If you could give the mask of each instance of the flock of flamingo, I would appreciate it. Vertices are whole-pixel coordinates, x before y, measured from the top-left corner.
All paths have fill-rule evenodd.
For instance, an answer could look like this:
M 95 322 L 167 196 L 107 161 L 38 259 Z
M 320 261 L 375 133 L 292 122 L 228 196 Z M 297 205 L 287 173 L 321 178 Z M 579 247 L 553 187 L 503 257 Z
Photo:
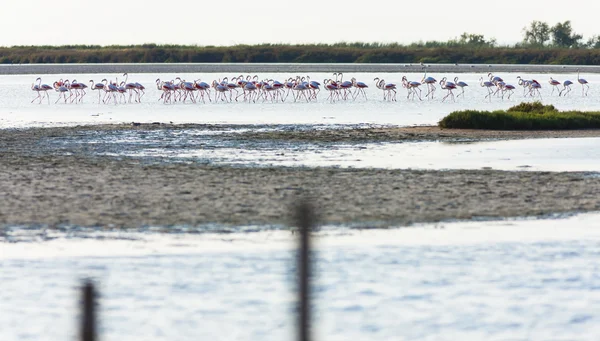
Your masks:
M 231 102 L 235 101 L 254 102 L 258 101 L 285 102 L 290 96 L 295 101 L 316 101 L 322 88 L 328 92 L 327 100 L 331 102 L 353 100 L 360 98 L 368 99 L 366 89 L 370 86 L 353 78 L 343 81 L 343 73 L 333 73 L 333 78 L 324 79 L 322 83 L 303 76 L 291 77 L 284 81 L 269 79 L 259 80 L 258 75 L 227 77 L 207 83 L 200 80 L 186 81 L 179 77 L 169 81 L 155 80 L 156 86 L 161 93 L 159 100 L 166 104 L 181 102 Z M 50 104 L 50 96 L 47 92 L 53 90 L 59 94 L 55 104 L 62 100 L 66 103 L 82 103 L 87 88 L 98 92 L 98 103 L 113 104 L 132 102 L 140 103 L 146 88 L 138 82 L 128 82 L 128 73 L 123 73 L 124 81 L 102 79 L 99 83 L 89 80 L 90 86 L 75 80 L 58 80 L 51 85 L 43 84 L 39 76 L 30 88 L 38 94 L 31 102 L 42 103 L 45 97 Z M 451 82 L 445 76 L 439 80 L 425 74 L 420 82 L 408 80 L 406 76 L 402 77 L 401 84 L 407 91 L 407 100 L 423 100 L 422 87 L 426 90 L 425 99 L 433 99 L 438 85 L 446 93 L 441 102 L 449 98 L 454 102 L 459 97 L 465 95 L 465 87 L 470 86 L 456 77 Z M 480 78 L 479 85 L 487 89 L 486 99 L 491 100 L 495 96 L 510 99 L 517 87 L 504 81 L 501 77 L 488 73 L 487 79 Z M 518 86 L 523 87 L 523 97 L 541 97 L 541 83 L 534 79 L 525 79 L 517 76 Z M 374 78 L 375 87 L 383 92 L 383 101 L 397 101 L 397 83 L 386 83 L 384 79 Z M 574 83 L 569 80 L 560 82 L 550 77 L 549 83 L 552 88 L 552 96 L 556 90 L 559 96 L 566 96 L 572 91 L 571 87 Z M 589 83 L 581 77 L 578 69 L 577 81 L 582 87 L 582 96 L 587 96 L 589 89 Z M 460 92 L 455 96 L 454 91 L 460 88 Z

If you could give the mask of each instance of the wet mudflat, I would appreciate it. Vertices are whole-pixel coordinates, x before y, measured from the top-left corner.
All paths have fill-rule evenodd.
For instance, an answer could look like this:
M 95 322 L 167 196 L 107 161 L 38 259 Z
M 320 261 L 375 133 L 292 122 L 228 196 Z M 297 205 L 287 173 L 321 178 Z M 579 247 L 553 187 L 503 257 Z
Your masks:
M 74 144 L 61 142 L 67 136 L 79 136 L 84 139 L 86 132 L 125 128 L 120 126 L 44 128 L 4 130 L 0 142 L 0 183 L 3 190 L 0 208 L 0 223 L 15 225 L 42 225 L 111 226 L 124 227 L 221 224 L 232 225 L 286 225 L 289 209 L 298 197 L 310 197 L 314 199 L 324 223 L 381 226 L 481 217 L 495 218 L 589 211 L 600 209 L 600 177 L 588 172 L 509 172 L 486 169 L 474 170 L 349 169 L 335 167 L 255 167 L 214 165 L 192 160 L 171 162 L 167 158 L 102 155 L 93 143 Z M 134 125 L 132 129 L 176 129 L 170 125 Z M 233 139 L 236 132 L 224 137 Z

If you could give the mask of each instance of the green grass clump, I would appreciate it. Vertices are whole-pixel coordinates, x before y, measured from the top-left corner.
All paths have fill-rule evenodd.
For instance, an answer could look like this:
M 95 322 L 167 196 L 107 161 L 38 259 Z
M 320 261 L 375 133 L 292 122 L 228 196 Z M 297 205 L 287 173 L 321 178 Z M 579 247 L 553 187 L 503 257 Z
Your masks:
M 443 118 L 437 125 L 442 128 L 471 129 L 506 130 L 555 130 L 578 129 L 600 129 L 600 112 L 565 111 L 563 112 L 559 111 L 552 105 L 548 105 L 544 106 L 540 101 L 529 103 L 522 103 L 512 107 L 505 111 L 501 110 L 495 111 L 482 111 L 472 110 L 456 111 Z
M 539 101 L 534 102 L 523 102 L 508 109 L 507 112 L 523 112 L 530 113 L 532 112 L 542 114 L 540 113 L 553 112 L 559 112 L 553 105 L 544 105 Z

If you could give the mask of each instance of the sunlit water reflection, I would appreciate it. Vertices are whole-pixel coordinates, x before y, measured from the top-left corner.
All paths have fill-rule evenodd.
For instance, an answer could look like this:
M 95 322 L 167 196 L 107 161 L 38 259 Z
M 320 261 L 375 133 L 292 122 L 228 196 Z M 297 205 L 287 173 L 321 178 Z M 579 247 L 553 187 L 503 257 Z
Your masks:
M 600 232 L 596 229 L 598 214 L 586 214 L 564 219 L 439 224 L 387 230 L 350 230 L 342 228 L 328 228 L 316 234 L 315 333 L 320 340 L 532 340 L 595 340 L 598 333 L 600 302 Z M 292 340 L 294 333 L 294 294 L 293 235 L 286 231 L 267 230 L 254 233 L 215 234 L 158 234 L 142 232 L 107 232 L 51 233 L 52 238 L 42 241 L 32 233 L 26 239 L 21 230 L 13 230 L 5 238 L 21 233 L 18 243 L 3 243 L 0 249 L 0 339 L 7 341 L 30 339 L 63 340 L 76 338 L 77 288 L 82 278 L 90 277 L 99 283 L 101 340 L 195 340 L 209 338 L 219 340 Z

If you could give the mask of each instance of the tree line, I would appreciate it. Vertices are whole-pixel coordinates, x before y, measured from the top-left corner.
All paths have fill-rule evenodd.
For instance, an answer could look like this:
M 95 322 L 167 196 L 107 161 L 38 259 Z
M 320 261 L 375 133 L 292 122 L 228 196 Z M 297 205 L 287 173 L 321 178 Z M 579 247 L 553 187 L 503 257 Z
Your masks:
M 415 42 L 410 44 L 385 43 L 344 42 L 332 44 L 269 44 L 222 46 L 172 45 L 147 44 L 122 46 L 78 45 L 52 46 L 22 46 L 0 47 L 0 64 L 52 63 L 420 63 L 483 63 L 506 64 L 548 64 L 589 65 L 600 64 L 600 37 L 595 36 L 584 42 L 582 35 L 574 33 L 570 20 L 551 26 L 544 22 L 534 21 L 523 29 L 523 41 L 511 46 L 500 46 L 495 39 L 489 39 L 482 35 L 464 32 L 460 37 L 446 41 Z

